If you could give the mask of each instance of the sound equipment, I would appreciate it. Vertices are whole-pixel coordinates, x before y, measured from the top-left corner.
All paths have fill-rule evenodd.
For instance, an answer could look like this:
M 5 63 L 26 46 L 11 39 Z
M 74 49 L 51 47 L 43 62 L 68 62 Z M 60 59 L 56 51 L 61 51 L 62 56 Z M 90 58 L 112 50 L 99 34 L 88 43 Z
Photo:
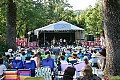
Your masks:
M 87 41 L 94 41 L 94 35 L 87 35 Z
M 37 35 L 31 35 L 30 38 L 30 42 L 37 41 Z

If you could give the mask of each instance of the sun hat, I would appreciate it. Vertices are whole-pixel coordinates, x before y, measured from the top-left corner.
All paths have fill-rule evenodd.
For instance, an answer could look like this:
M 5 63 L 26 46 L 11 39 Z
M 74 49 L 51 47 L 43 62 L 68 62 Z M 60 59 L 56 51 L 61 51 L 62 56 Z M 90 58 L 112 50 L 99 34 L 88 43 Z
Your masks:
M 24 51 L 26 49 L 22 48 L 21 47 L 21 51 Z
M 94 52 L 91 57 L 96 57 L 96 54 Z
M 12 49 L 8 49 L 8 51 L 10 54 L 13 50 Z
M 88 59 L 87 55 L 86 57 L 85 55 L 83 58 L 84 61 L 84 59 Z

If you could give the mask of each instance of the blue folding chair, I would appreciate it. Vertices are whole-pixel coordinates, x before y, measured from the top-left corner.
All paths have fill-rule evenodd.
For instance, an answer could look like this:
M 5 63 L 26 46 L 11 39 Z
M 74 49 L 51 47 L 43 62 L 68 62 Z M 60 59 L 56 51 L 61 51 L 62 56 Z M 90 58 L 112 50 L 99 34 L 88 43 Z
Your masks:
M 47 58 L 42 60 L 42 65 L 43 67 L 47 66 L 51 67 L 50 68 L 52 72 L 55 66 L 54 65 L 54 59 L 50 58 Z
M 12 60 L 12 68 L 15 69 L 23 69 L 24 68 L 23 61 L 21 60 Z
M 25 69 L 30 69 L 31 71 L 31 76 L 35 76 L 35 72 L 36 64 L 34 60 L 26 60 L 25 62 L 24 60 L 24 65 Z

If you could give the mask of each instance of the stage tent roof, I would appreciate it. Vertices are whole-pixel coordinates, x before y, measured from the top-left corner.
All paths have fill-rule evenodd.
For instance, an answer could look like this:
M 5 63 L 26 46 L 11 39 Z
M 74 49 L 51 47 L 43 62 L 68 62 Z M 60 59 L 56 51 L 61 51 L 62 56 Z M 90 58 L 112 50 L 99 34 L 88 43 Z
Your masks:
M 40 32 L 38 31 L 44 31 L 42 32 L 47 31 L 59 31 L 72 30 L 79 31 L 83 31 L 84 29 L 78 27 L 67 22 L 63 21 L 59 21 L 59 22 L 51 24 L 50 24 L 47 26 L 40 28 L 34 30 L 35 35 L 36 35 Z

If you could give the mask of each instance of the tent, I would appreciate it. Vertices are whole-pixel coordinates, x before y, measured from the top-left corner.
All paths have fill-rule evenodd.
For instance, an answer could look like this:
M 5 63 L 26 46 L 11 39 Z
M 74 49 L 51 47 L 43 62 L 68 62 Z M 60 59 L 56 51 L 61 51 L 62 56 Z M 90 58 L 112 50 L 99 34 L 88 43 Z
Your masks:
M 47 26 L 40 28 L 39 28 L 33 31 L 36 31 L 34 32 L 43 31 L 55 31 L 68 30 L 81 30 L 79 31 L 83 30 L 85 29 L 83 29 L 71 24 L 64 21 L 59 21 L 59 22 L 51 24 Z
M 59 21 L 59 22 L 47 25 L 47 26 L 40 28 L 34 30 L 34 35 L 40 36 L 39 35 L 40 33 L 44 33 L 44 41 L 45 39 L 45 34 L 48 33 L 53 32 L 54 34 L 59 33 L 67 33 L 74 32 L 75 36 L 75 40 L 78 39 L 84 39 L 83 35 L 84 37 L 84 29 L 81 28 L 76 26 L 64 21 Z

